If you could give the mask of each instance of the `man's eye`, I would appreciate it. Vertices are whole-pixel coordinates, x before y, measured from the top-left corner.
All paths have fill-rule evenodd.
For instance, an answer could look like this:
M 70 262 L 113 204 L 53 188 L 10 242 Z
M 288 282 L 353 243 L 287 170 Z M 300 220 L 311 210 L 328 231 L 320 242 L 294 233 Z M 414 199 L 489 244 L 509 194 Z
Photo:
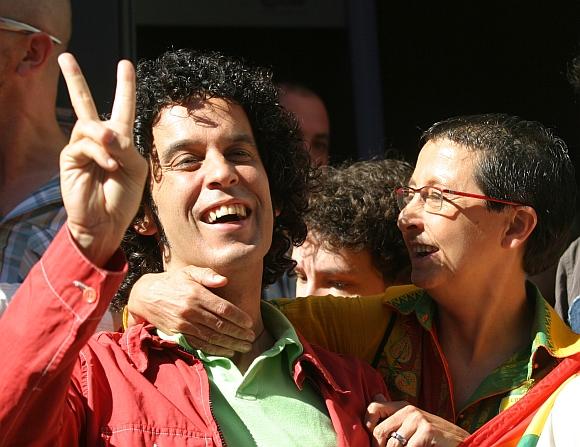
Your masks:
M 337 289 L 345 289 L 347 285 L 346 282 L 340 281 L 332 281 L 330 284 L 331 287 Z
M 252 159 L 252 154 L 248 151 L 244 149 L 236 149 L 229 152 L 228 157 L 231 160 L 237 162 L 243 162 L 248 161 Z
M 184 156 L 176 159 L 173 163 L 173 167 L 178 168 L 187 168 L 196 166 L 200 162 L 199 158 L 192 156 Z

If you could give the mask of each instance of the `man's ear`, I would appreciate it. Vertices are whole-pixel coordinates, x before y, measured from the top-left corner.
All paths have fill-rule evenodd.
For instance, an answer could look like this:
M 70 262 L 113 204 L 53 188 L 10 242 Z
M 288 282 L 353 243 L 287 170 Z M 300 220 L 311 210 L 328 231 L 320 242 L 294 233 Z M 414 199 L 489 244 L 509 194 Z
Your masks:
M 154 235 L 158 233 L 158 229 L 155 220 L 151 211 L 148 206 L 144 206 L 144 216 L 133 224 L 133 227 L 138 234 L 145 236 L 150 236 Z
M 537 215 L 535 210 L 529 206 L 516 206 L 510 219 L 502 243 L 505 248 L 515 248 L 525 244 L 530 235 L 535 228 L 537 223 Z
M 25 53 L 18 64 L 17 69 L 17 73 L 23 76 L 25 76 L 43 66 L 48 59 L 55 44 L 51 40 L 49 36 L 44 33 L 36 33 L 28 35 L 28 45 Z

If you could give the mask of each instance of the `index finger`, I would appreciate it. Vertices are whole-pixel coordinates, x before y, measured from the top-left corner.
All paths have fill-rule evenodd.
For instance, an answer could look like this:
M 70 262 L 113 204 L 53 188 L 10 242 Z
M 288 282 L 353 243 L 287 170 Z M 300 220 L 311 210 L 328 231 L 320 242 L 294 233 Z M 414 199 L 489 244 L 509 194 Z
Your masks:
M 376 400 L 368 405 L 365 416 L 365 424 L 368 430 L 373 430 L 380 421 L 390 418 L 403 408 L 409 405 L 407 401 L 395 401 L 385 402 L 384 399 L 377 399 L 378 396 L 374 396 Z
M 78 119 L 97 120 L 99 119 L 97 110 L 87 83 L 77 62 L 73 55 L 69 53 L 63 53 L 57 59 L 65 80 L 73 108 L 76 114 Z
M 132 133 L 133 123 L 135 117 L 136 89 L 135 72 L 132 62 L 125 60 L 119 62 L 117 69 L 117 82 L 115 96 L 111 116 L 111 121 L 121 128 L 124 133 Z

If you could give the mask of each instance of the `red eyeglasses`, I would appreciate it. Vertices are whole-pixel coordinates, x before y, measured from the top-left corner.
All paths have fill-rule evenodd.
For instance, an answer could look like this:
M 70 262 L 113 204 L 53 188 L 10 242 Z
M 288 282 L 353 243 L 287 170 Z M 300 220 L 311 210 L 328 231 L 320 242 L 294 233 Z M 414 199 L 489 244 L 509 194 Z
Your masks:
M 442 209 L 444 200 L 446 194 L 480 199 L 512 206 L 522 206 L 525 204 L 490 197 L 478 194 L 462 192 L 449 189 L 443 189 L 432 186 L 424 186 L 420 188 L 414 188 L 407 186 L 397 187 L 395 191 L 396 198 L 399 209 L 402 210 L 411 202 L 416 193 L 419 193 L 421 199 L 428 210 L 435 211 L 439 211 Z

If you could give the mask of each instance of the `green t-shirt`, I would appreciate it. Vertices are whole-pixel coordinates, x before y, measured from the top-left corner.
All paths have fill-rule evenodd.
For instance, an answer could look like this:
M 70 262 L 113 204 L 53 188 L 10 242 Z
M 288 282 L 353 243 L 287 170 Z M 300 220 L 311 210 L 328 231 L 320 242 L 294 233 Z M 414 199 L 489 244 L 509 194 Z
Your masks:
M 302 389 L 298 388 L 293 379 L 293 362 L 303 353 L 303 348 L 293 327 L 286 317 L 269 303 L 262 302 L 262 317 L 266 329 L 276 341 L 273 346 L 255 359 L 243 375 L 229 358 L 205 355 L 202 351 L 192 349 L 182 335 L 171 338 L 186 349 L 196 354 L 204 364 L 210 383 L 210 395 L 212 411 L 228 445 L 239 447 L 248 446 L 269 447 L 275 445 L 279 447 L 303 445 L 314 446 L 336 446 L 336 434 L 322 398 L 307 380 Z M 159 336 L 166 338 L 159 330 Z

